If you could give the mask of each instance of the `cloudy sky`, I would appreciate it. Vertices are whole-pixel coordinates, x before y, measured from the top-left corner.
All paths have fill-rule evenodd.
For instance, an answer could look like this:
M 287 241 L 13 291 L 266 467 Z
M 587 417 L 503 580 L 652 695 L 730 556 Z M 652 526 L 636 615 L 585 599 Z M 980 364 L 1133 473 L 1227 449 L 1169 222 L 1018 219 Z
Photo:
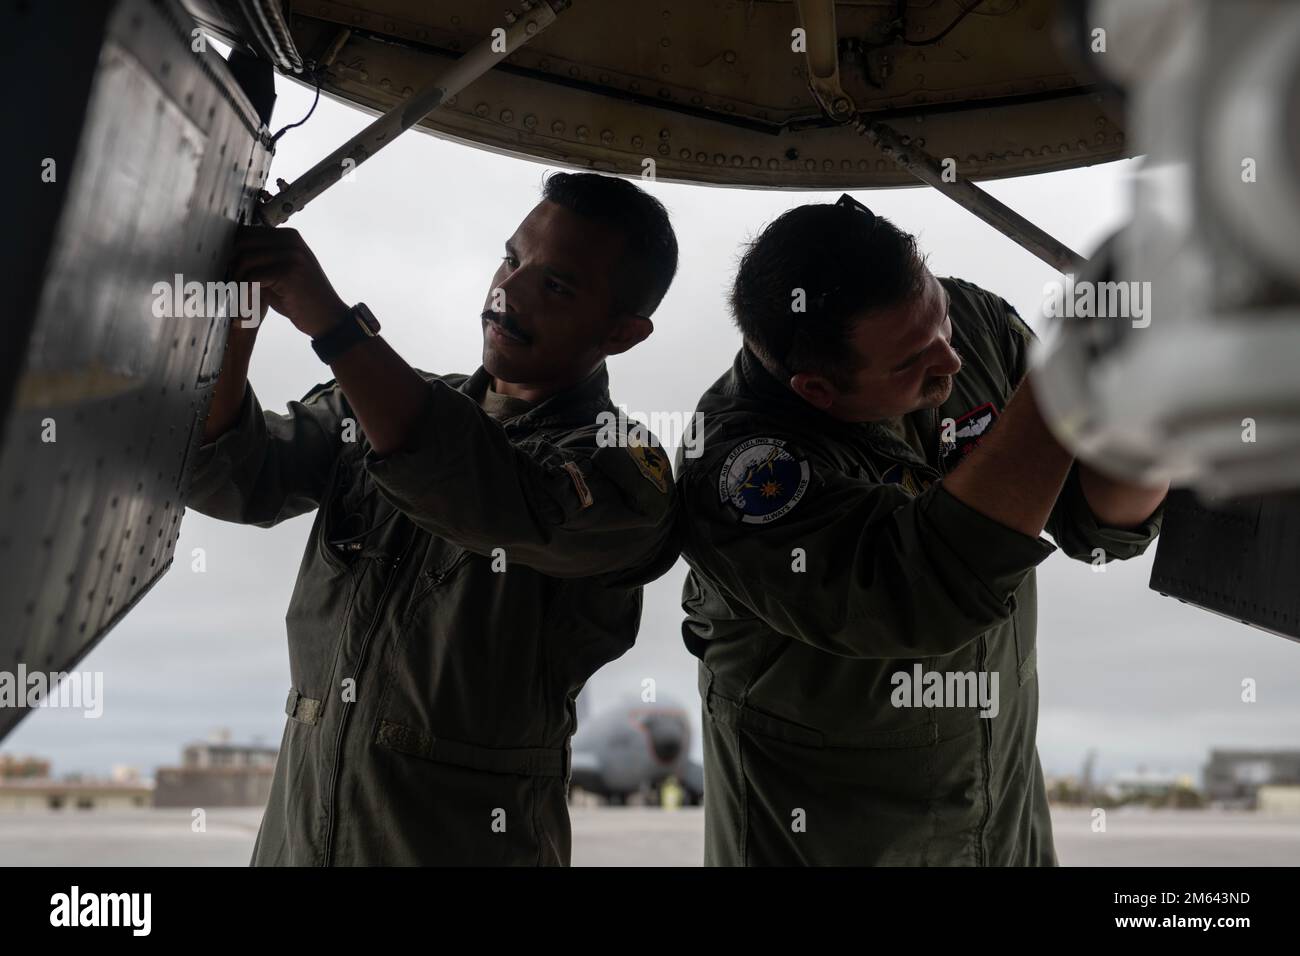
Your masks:
M 1152 557 L 1111 565 L 1101 574 L 1056 554 L 1039 568 L 1040 751 L 1047 773 L 1077 773 L 1088 748 L 1096 748 L 1100 776 L 1145 768 L 1198 774 L 1210 747 L 1277 748 L 1300 746 L 1300 646 L 1159 596 L 1147 589 Z M 29 716 L 4 743 L 4 751 L 49 757 L 56 772 L 106 773 L 117 763 L 152 771 L 177 761 L 182 745 L 223 726 L 239 741 L 279 742 L 289 681 L 283 618 L 313 517 L 305 515 L 268 530 L 227 525 L 189 511 L 183 522 L 174 567 L 78 669 L 104 671 L 104 716 L 93 721 L 69 711 L 45 710 Z M 410 133 L 294 219 L 344 300 L 365 301 L 382 321 L 386 338 L 412 365 L 435 372 L 473 371 L 480 353 L 479 311 L 506 239 L 537 200 L 545 167 Z M 805 202 L 833 201 L 838 194 L 736 190 L 649 182 L 672 215 L 681 248 L 681 269 L 647 342 L 610 362 L 613 398 L 633 412 L 689 414 L 702 392 L 729 366 L 739 343 L 723 301 L 741 243 L 786 209 Z M 1007 297 L 1032 325 L 1052 270 L 938 194 L 920 188 L 858 193 L 858 198 L 918 236 L 936 274 L 963 277 Z M 1126 217 L 1126 183 L 1136 167 L 1128 162 L 991 184 L 988 190 L 1074 248 L 1087 254 Z M 597 674 L 589 688 L 596 710 L 638 692 L 644 677 L 697 712 L 695 662 L 681 645 L 679 595 L 685 568 L 680 564 L 648 589 L 638 646 Z M 274 313 L 260 335 L 249 375 L 265 407 L 279 410 L 331 376 L 300 333 Z M 367 115 L 323 98 L 311 121 L 282 138 L 271 174 L 291 180 L 367 123 Z M 280 79 L 276 126 L 299 119 L 310 105 L 311 92 Z M 197 546 L 206 549 L 207 572 L 191 572 L 189 555 Z M 1241 681 L 1257 680 L 1258 702 L 1241 703 Z

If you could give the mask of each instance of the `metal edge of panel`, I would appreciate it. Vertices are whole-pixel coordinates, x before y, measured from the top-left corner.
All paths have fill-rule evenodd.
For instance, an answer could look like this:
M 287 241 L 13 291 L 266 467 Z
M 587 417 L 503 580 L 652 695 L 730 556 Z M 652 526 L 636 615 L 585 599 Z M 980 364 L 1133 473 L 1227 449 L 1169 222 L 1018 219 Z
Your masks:
M 824 132 L 853 142 L 859 153 L 859 161 L 871 164 L 873 176 L 846 174 L 842 168 L 809 172 L 791 169 L 786 161 L 774 169 L 754 170 L 752 156 L 748 168 L 736 167 L 734 157 L 727 163 L 697 161 L 692 167 L 659 164 L 654 178 L 667 182 L 727 188 L 801 191 L 911 188 L 923 185 L 847 127 Z M 560 141 L 548 142 L 543 137 L 527 138 L 526 147 L 503 136 L 486 137 L 482 130 L 486 124 L 476 123 L 459 113 L 450 121 L 445 113 L 435 113 L 415 126 L 416 130 L 448 141 L 529 162 L 606 172 L 637 178 L 643 175 L 645 154 L 598 149 Z M 1126 139 L 1103 148 L 1074 151 L 1057 146 L 1042 145 L 1032 157 L 1005 154 L 971 158 L 976 170 L 964 177 L 976 183 L 1085 167 L 1130 158 L 1132 154 Z M 375 117 L 392 108 L 397 101 L 358 91 L 355 86 L 324 83 L 320 95 Z M 1050 109 L 1061 100 L 1047 100 L 1040 104 L 1029 102 L 1010 107 L 1017 110 Z M 972 108 L 964 112 L 971 123 L 989 122 L 988 111 Z M 1100 94 L 1092 91 L 1077 93 L 1077 99 L 1095 102 Z M 314 90 L 305 80 L 290 76 L 293 81 Z

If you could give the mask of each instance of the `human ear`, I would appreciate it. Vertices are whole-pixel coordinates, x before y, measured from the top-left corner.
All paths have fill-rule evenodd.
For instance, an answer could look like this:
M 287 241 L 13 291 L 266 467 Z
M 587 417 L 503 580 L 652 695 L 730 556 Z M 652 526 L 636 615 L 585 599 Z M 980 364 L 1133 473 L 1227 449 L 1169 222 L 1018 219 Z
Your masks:
M 647 338 L 653 332 L 654 326 L 649 318 L 625 312 L 615 317 L 602 345 L 602 349 L 606 355 L 621 354 Z
M 827 411 L 833 405 L 838 393 L 832 383 L 825 377 L 817 374 L 800 372 L 793 375 L 789 381 L 790 388 L 811 405 L 822 411 Z

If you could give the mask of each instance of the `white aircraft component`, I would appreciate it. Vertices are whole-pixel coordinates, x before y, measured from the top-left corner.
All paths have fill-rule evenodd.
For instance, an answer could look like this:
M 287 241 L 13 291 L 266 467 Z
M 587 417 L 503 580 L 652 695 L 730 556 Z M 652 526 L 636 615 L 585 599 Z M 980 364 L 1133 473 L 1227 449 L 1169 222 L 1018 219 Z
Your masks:
M 1132 480 L 1170 480 L 1218 497 L 1300 488 L 1300 192 L 1300 5 L 1279 0 L 1104 0 L 1089 7 L 1088 22 L 1105 31 L 1112 55 L 1096 54 L 1107 75 L 1129 90 L 1129 125 L 1146 160 L 1134 184 L 1134 219 L 1081 274 L 1048 291 L 1046 312 L 1057 313 L 1034 362 L 1036 392 L 1055 434 L 1078 455 L 1102 469 Z

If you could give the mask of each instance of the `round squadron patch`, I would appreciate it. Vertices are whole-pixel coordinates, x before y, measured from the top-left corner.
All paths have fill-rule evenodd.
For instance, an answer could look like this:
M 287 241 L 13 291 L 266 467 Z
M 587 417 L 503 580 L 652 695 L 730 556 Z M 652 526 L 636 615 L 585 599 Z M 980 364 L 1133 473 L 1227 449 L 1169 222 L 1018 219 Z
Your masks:
M 745 523 L 763 524 L 776 520 L 791 510 L 805 493 L 810 481 L 810 467 L 807 459 L 798 459 L 788 451 L 784 440 L 762 437 L 749 440 L 735 447 L 726 458 L 720 470 L 718 485 L 720 501 L 736 508 Z

